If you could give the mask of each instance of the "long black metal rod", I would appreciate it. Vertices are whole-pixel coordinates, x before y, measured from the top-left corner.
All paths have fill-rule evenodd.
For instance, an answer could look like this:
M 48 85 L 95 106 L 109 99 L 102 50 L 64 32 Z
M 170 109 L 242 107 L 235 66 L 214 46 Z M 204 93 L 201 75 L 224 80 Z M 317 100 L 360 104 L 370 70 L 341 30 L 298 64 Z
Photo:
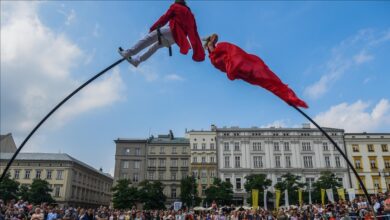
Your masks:
M 346 155 L 337 144 L 321 127 L 310 117 L 300 109 L 298 107 L 291 105 L 294 108 L 310 121 L 329 139 L 343 157 L 347 163 L 348 165 L 353 171 L 355 175 L 355 176 L 359 182 L 360 185 L 367 199 L 370 206 L 371 208 L 372 206 L 372 204 L 368 193 L 366 188 L 356 170 L 351 162 Z
M 10 161 L 8 162 L 6 167 L 2 174 L 1 178 L 0 179 L 0 183 L 3 180 L 8 170 L 15 159 L 24 146 L 31 137 L 46 120 L 59 108 L 67 101 L 73 96 L 86 86 L 96 79 L 98 78 L 109 70 L 111 69 L 125 60 L 125 58 L 122 58 L 109 66 L 94 76 L 86 82 L 80 86 L 70 94 L 52 109 L 35 127 L 25 139 L 13 155 Z

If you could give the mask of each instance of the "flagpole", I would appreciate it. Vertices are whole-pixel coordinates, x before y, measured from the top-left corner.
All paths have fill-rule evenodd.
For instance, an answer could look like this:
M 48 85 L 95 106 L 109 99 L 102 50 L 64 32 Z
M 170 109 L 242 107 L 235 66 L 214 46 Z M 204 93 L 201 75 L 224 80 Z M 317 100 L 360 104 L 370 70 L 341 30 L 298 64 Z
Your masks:
M 3 172 L 0 178 L 0 183 L 3 180 L 8 170 L 15 159 L 16 157 L 31 137 L 46 120 L 67 101 L 82 89 L 93 81 L 98 78 L 109 70 L 111 69 L 125 60 L 125 58 L 122 58 L 112 64 L 97 74 L 80 86 L 65 98 L 50 111 L 34 128 L 24 140 L 13 155 L 9 162 L 8 162 L 6 167 Z
M 332 143 L 339 152 L 343 157 L 347 163 L 348 165 L 353 171 L 355 175 L 355 176 L 359 182 L 360 186 L 361 186 L 369 204 L 370 208 L 372 208 L 372 204 L 368 193 L 366 188 L 356 170 L 350 161 L 347 157 L 347 156 L 341 149 L 337 144 L 321 127 L 310 117 L 299 108 L 293 105 L 290 105 L 294 108 L 300 113 L 317 127 Z M 375 216 L 375 211 L 374 214 Z

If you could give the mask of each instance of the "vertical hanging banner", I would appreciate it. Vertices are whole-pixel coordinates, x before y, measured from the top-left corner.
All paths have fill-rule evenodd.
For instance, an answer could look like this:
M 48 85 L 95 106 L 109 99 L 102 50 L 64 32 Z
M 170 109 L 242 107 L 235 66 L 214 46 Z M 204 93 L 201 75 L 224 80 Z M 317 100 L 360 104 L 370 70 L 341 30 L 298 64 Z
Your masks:
M 281 191 L 276 189 L 275 192 L 275 202 L 276 202 L 275 206 L 277 210 L 279 209 L 279 205 L 280 201 Z
M 299 205 L 302 206 L 303 205 L 302 196 L 302 191 L 303 193 L 302 189 L 298 189 L 298 193 Z
M 325 205 L 325 189 L 321 189 L 321 199 L 322 205 Z
M 355 193 L 355 189 L 354 188 L 351 188 L 347 189 L 347 190 L 349 198 L 349 202 L 350 200 L 351 202 L 355 199 L 355 195 L 356 195 Z
M 259 190 L 257 189 L 252 189 L 252 205 L 253 209 L 257 209 L 258 207 L 258 201 L 259 197 L 258 199 Z
M 264 203 L 264 209 L 267 210 L 267 192 L 269 191 L 265 190 L 264 191 L 264 196 L 263 194 L 264 199 L 263 197 Z
M 334 203 L 334 200 L 333 189 L 326 189 L 326 193 L 329 201 L 332 201 L 330 202 Z
M 345 195 L 344 188 L 338 188 L 337 191 L 340 201 L 341 200 L 345 201 Z
M 285 206 L 288 207 L 289 207 L 289 200 L 288 195 L 288 191 L 287 188 L 284 192 L 285 196 Z

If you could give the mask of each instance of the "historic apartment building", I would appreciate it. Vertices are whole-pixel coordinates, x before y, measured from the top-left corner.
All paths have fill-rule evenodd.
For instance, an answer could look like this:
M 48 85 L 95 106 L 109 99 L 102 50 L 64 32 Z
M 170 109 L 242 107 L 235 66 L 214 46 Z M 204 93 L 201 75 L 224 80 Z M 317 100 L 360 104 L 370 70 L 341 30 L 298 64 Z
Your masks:
M 281 176 L 289 172 L 293 174 L 301 176 L 302 180 L 310 184 L 316 180 L 320 175 L 321 171 L 330 170 L 335 173 L 344 187 L 349 187 L 350 183 L 347 166 L 340 154 L 322 133 L 317 129 L 311 128 L 308 124 L 300 128 L 256 128 L 258 127 L 247 128 L 231 127 L 215 128 L 218 152 L 218 170 L 220 179 L 232 182 L 234 193 L 234 200 L 238 203 L 245 203 L 246 197 L 248 196 L 244 189 L 245 177 L 251 174 L 266 174 L 268 178 L 272 180 L 272 185 L 282 180 Z M 324 128 L 345 152 L 343 135 L 345 130 L 330 128 Z
M 201 198 L 205 198 L 205 190 L 212 184 L 215 177 L 217 177 L 218 166 L 217 165 L 217 156 L 216 133 L 212 126 L 212 131 L 196 131 L 194 130 L 188 131 L 186 135 L 190 142 L 191 151 L 191 155 L 190 174 L 194 176 L 197 180 L 198 186 L 198 194 Z
M 144 180 L 145 180 L 146 166 L 145 162 L 146 160 L 146 149 L 147 139 L 118 139 L 114 141 L 116 144 L 115 164 L 114 179 L 116 181 L 119 179 L 131 179 L 132 183 L 136 185 Z
M 152 136 L 147 139 L 119 139 L 115 140 L 116 146 L 115 180 L 124 178 L 131 179 L 133 183 L 137 184 L 144 180 L 154 181 L 159 180 L 164 184 L 164 193 L 167 197 L 167 205 L 172 205 L 173 202 L 179 200 L 180 194 L 180 179 L 189 175 L 190 151 L 190 145 L 188 139 L 181 137 L 174 137 L 172 130 L 166 135 L 159 135 L 156 137 Z
M 9 170 L 11 177 L 22 185 L 31 185 L 32 181 L 37 178 L 48 181 L 52 190 L 52 195 L 56 202 L 62 206 L 85 207 L 97 207 L 101 205 L 109 206 L 111 198 L 111 189 L 113 182 L 113 178 L 109 175 L 86 164 L 64 153 L 19 153 Z M 6 165 L 14 153 L 0 153 L 0 173 L 2 173 Z
M 368 193 L 373 194 L 379 192 L 383 192 L 390 189 L 390 153 L 389 149 L 390 143 L 390 133 L 345 133 L 345 143 L 347 147 L 349 158 L 354 165 L 360 177 L 368 190 Z M 360 185 L 351 171 L 353 187 L 358 190 L 357 194 L 363 194 Z

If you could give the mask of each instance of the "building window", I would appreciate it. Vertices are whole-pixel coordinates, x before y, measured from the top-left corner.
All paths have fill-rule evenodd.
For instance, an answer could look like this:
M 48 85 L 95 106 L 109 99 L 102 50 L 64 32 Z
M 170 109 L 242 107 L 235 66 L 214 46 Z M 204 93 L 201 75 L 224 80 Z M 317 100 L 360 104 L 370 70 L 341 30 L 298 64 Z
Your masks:
M 274 147 L 274 151 L 280 151 L 279 144 L 278 142 L 275 142 L 273 143 Z
M 176 198 L 176 188 L 171 188 L 171 198 Z
M 159 172 L 159 180 L 164 180 L 165 178 L 165 172 Z
M 166 166 L 165 163 L 165 159 L 160 159 L 159 162 L 159 166 L 161 167 L 165 167 Z
M 198 174 L 198 170 L 193 170 L 193 172 L 192 172 L 194 177 L 196 178 L 199 177 Z
M 56 179 L 58 180 L 62 180 L 63 178 L 63 171 L 61 170 L 57 170 L 57 175 Z
M 231 183 L 230 180 L 230 178 L 225 178 L 225 182 L 227 182 Z
M 229 151 L 229 143 L 224 143 L 224 151 Z
M 138 173 L 134 173 L 133 176 L 133 180 L 131 180 L 135 183 L 137 183 L 139 180 L 139 174 Z
M 179 160 L 175 159 L 171 159 L 171 166 L 173 167 L 177 167 L 178 166 L 177 161 Z
M 357 169 L 361 169 L 361 163 L 360 159 L 355 159 L 355 168 Z
M 182 159 L 182 166 L 186 167 L 187 165 L 188 167 L 188 160 L 186 159 Z
M 202 178 L 206 178 L 207 176 L 207 171 L 203 169 L 201 172 L 201 176 Z
M 212 178 L 216 176 L 216 174 L 215 170 L 211 170 L 210 173 L 210 177 L 212 177 Z
M 202 143 L 202 150 L 205 150 L 206 148 L 206 143 Z
M 211 163 L 215 163 L 215 158 L 214 157 L 210 157 L 210 161 Z
M 176 147 L 172 147 L 172 154 L 177 154 L 176 149 Z
M 140 154 L 141 156 L 140 149 L 141 148 L 136 148 L 135 150 L 135 154 L 139 156 Z
M 160 154 L 165 154 L 165 151 L 164 146 L 160 146 Z
M 202 163 L 206 163 L 206 157 L 202 157 L 201 160 Z
M 289 142 L 284 142 L 284 151 L 290 151 L 290 147 Z
M 134 169 L 140 169 L 140 161 L 134 161 Z
M 262 157 L 260 156 L 255 156 L 252 158 L 254 158 L 253 162 L 254 160 L 254 168 L 262 168 L 263 166 Z
M 275 167 L 280 168 L 281 167 L 280 160 L 280 156 L 275 156 Z
M 352 145 L 353 152 L 359 152 L 359 145 L 353 144 L 355 145 Z
M 311 151 L 311 147 L 310 142 L 302 142 L 302 151 Z
M 241 189 L 241 178 L 236 178 L 236 188 L 237 190 Z
M 149 159 L 148 163 L 150 167 L 155 167 L 156 165 L 155 161 L 156 163 L 156 160 L 154 159 Z
M 388 145 L 386 144 L 382 144 L 381 147 L 383 152 L 388 152 Z
M 253 151 L 261 151 L 261 142 L 254 142 L 252 143 Z
M 336 156 L 335 159 L 337 169 L 338 168 L 342 167 L 341 166 L 341 164 L 340 157 Z
M 385 157 L 387 158 L 384 158 L 385 168 L 390 168 L 390 158 L 389 157 Z
M 151 171 L 153 172 L 149 172 L 149 180 L 154 180 L 155 176 L 155 172 Z
M 176 174 L 177 176 L 176 172 L 172 172 L 171 175 L 171 180 L 176 180 Z
M 36 170 L 36 174 L 35 178 L 40 179 L 41 177 L 41 172 L 43 171 L 39 170 Z
M 47 176 L 46 174 L 46 179 L 52 179 L 52 170 L 47 170 L 46 172 Z M 75 178 L 77 175 L 76 173 Z
M 60 197 L 60 191 L 61 187 L 59 186 L 55 186 L 54 195 L 54 197 Z
M 14 179 L 19 179 L 20 174 L 20 170 L 14 170 Z
M 241 157 L 237 156 L 235 158 L 235 168 L 240 168 L 241 167 L 240 164 L 240 158 Z
M 206 192 L 205 194 L 206 190 L 206 185 L 202 185 L 202 196 L 205 196 Z
M 287 156 L 285 157 L 286 161 L 286 168 L 291 168 L 291 157 L 289 156 Z
M 193 150 L 197 150 L 197 143 L 193 143 Z
M 370 163 L 371 170 L 372 169 L 377 169 L 376 161 L 376 157 L 369 157 Z
M 30 176 L 31 170 L 25 170 L 25 174 L 24 179 L 30 179 Z
M 130 148 L 126 148 L 125 150 L 125 154 L 130 154 Z
M 278 183 L 282 182 L 282 178 L 281 177 L 277 177 L 277 183 Z
M 213 150 L 215 149 L 215 147 L 214 143 L 210 143 L 210 149 Z
M 195 155 L 193 158 L 193 163 L 197 163 L 197 157 Z
M 329 156 L 325 156 L 325 165 L 328 169 L 330 166 L 330 160 Z
M 367 145 L 368 151 L 369 152 L 374 152 L 374 148 L 373 144 L 369 144 Z
M 307 168 L 313 168 L 313 166 L 312 157 L 310 156 L 305 156 L 303 157 L 304 161 L 304 167 Z
M 323 142 L 323 151 L 329 151 L 328 143 L 327 142 Z
M 129 161 L 123 161 L 123 167 L 124 169 L 128 169 L 129 167 Z
M 183 147 L 182 150 L 182 154 L 187 154 L 187 147 Z
M 234 145 L 234 150 L 236 151 L 240 151 L 240 147 L 239 142 L 235 142 Z
M 224 159 L 224 164 L 225 166 L 223 167 L 228 168 L 230 167 L 230 157 L 229 156 L 225 156 Z

